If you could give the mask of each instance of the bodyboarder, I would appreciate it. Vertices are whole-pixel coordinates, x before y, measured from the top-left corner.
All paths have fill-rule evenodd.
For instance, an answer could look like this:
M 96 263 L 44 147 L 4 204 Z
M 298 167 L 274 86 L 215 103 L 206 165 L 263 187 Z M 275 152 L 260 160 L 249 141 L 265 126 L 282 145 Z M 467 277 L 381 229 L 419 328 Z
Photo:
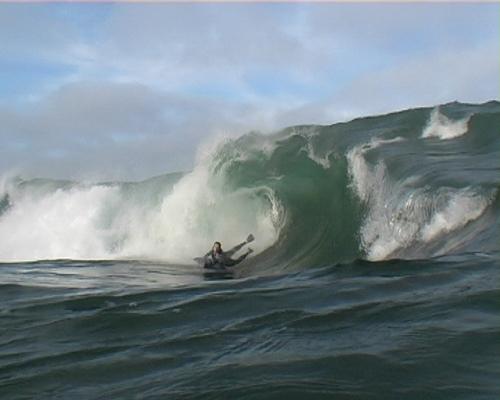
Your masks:
M 196 258 L 195 260 L 202 264 L 204 268 L 211 269 L 223 269 L 237 265 L 253 252 L 252 248 L 248 248 L 247 252 L 246 252 L 236 259 L 232 259 L 233 254 L 239 250 L 245 245 L 253 241 L 254 237 L 251 233 L 245 241 L 237 245 L 231 249 L 227 251 L 223 251 L 222 246 L 220 242 L 216 241 L 210 251 L 206 253 L 204 257 Z

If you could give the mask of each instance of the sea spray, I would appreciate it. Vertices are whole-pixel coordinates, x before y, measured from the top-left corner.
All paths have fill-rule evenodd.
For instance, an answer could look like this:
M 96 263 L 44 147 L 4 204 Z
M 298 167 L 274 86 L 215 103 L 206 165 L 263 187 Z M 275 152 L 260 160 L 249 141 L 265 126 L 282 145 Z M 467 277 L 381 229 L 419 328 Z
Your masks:
M 0 260 L 17 261 L 61 258 L 84 259 L 124 259 L 155 260 L 164 263 L 193 264 L 192 258 L 201 255 L 218 239 L 227 248 L 243 240 L 249 232 L 255 234 L 254 255 L 241 265 L 246 274 L 258 274 L 306 268 L 359 259 L 416 258 L 447 254 L 451 250 L 458 252 L 466 246 L 480 250 L 484 243 L 481 232 L 487 232 L 498 213 L 497 206 L 498 186 L 496 182 L 499 158 L 478 157 L 497 148 L 500 107 L 494 103 L 483 106 L 463 105 L 454 103 L 436 108 L 416 109 L 329 126 L 297 126 L 271 134 L 251 133 L 236 139 L 219 138 L 200 148 L 198 159 L 192 171 L 156 177 L 142 182 L 115 182 L 95 184 L 44 179 L 24 180 L 12 179 L 2 182 L 0 225 Z M 421 135 L 431 125 L 437 128 L 467 120 L 467 132 L 445 140 L 428 140 Z
M 3 196 L 10 206 L 0 220 L 0 260 L 5 261 L 17 261 L 66 258 L 71 259 L 114 259 L 118 258 L 151 259 L 174 263 L 192 263 L 193 257 L 204 254 L 215 239 L 221 241 L 228 247 L 236 244 L 252 232 L 259 238 L 253 245 L 256 254 L 268 247 L 276 240 L 279 228 L 280 207 L 271 190 L 264 186 L 258 187 L 229 189 L 225 183 L 224 169 L 215 170 L 214 163 L 218 158 L 214 157 L 201 160 L 192 171 L 182 176 L 174 183 L 157 180 L 156 184 L 166 186 L 161 190 L 147 182 L 99 184 L 62 183 L 58 186 L 58 181 L 48 181 L 42 186 L 38 180 L 13 183 Z M 146 194 L 140 191 L 145 188 Z
M 463 135 L 467 132 L 470 116 L 457 120 L 452 120 L 442 113 L 439 107 L 437 107 L 432 110 L 427 124 L 422 133 L 422 138 L 436 137 L 443 140 L 452 139 Z
M 445 140 L 421 138 L 432 108 L 416 109 L 329 126 L 293 127 L 272 135 L 250 134 L 234 140 L 214 141 L 190 172 L 161 175 L 142 182 L 83 183 L 42 179 L 0 181 L 0 199 L 6 199 L 0 211 L 0 254 L 19 257 L 57 257 L 70 254 L 80 259 L 0 263 L 0 398 L 4 399 L 178 399 L 233 398 L 243 400 L 293 398 L 497 399 L 500 393 L 500 248 L 498 238 L 500 223 L 500 103 L 492 102 L 482 105 L 448 104 L 439 108 L 453 122 L 471 115 L 466 134 Z M 245 237 L 250 227 L 261 250 L 234 268 L 227 280 L 206 273 L 199 265 L 172 264 L 163 257 L 187 258 L 219 238 L 227 247 Z M 106 260 L 82 260 L 101 254 Z
M 389 140 L 373 139 L 368 143 L 356 146 L 347 153 L 352 187 L 366 207 L 366 213 L 360 229 L 360 243 L 368 259 L 376 261 L 394 257 L 414 257 L 413 248 L 418 246 L 419 252 L 415 255 L 422 257 L 441 255 L 435 248 L 426 252 L 426 244 L 440 236 L 461 228 L 471 221 L 479 218 L 493 201 L 496 190 L 475 188 L 471 185 L 460 189 L 449 187 L 432 188 L 431 183 L 416 187 L 415 183 L 423 180 L 418 174 L 406 176 L 404 180 L 399 181 L 392 178 L 384 162 L 380 160 L 373 166 L 366 161 L 367 154 L 381 146 L 388 146 L 402 142 L 401 137 Z

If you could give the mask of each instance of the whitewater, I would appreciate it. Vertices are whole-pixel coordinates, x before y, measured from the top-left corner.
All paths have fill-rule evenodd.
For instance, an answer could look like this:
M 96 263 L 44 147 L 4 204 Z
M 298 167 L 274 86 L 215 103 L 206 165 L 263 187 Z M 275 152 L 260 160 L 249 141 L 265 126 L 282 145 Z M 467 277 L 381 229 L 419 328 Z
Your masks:
M 83 182 L 4 176 L 0 181 L 0 398 L 103 398 L 218 398 L 272 399 L 286 394 L 296 398 L 415 398 L 492 399 L 500 394 L 498 358 L 500 354 L 500 243 L 499 239 L 500 173 L 500 102 L 493 101 L 482 104 L 453 103 L 407 110 L 330 125 L 306 125 L 290 127 L 271 134 L 250 133 L 237 138 L 223 138 L 209 148 L 202 147 L 192 171 L 168 173 L 139 182 Z M 205 253 L 217 239 L 226 249 L 240 242 L 251 232 L 256 237 L 253 255 L 225 276 L 206 274 L 192 259 Z

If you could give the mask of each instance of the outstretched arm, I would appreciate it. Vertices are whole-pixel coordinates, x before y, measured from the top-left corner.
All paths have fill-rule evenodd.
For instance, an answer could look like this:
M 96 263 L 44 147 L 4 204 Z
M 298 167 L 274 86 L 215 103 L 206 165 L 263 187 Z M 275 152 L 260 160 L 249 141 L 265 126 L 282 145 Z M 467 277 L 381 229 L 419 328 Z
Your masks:
M 226 268 L 227 267 L 231 267 L 236 265 L 243 261 L 247 256 L 253 252 L 253 250 L 249 248 L 247 252 L 240 256 L 239 258 L 235 260 L 228 258 L 225 263 Z
M 193 260 L 197 262 L 199 264 L 203 266 L 207 265 L 208 262 L 209 264 L 209 257 L 212 251 L 213 250 L 209 250 L 204 256 L 200 257 L 195 257 Z
M 230 257 L 239 250 L 245 245 L 248 243 L 245 241 L 237 245 L 231 249 L 227 251 L 224 252 L 227 257 Z
M 243 242 L 237 245 L 231 249 L 225 252 L 225 254 L 229 257 L 230 257 L 244 246 L 244 245 L 249 243 L 253 241 L 254 240 L 254 236 L 251 234 L 249 234 L 246 240 Z

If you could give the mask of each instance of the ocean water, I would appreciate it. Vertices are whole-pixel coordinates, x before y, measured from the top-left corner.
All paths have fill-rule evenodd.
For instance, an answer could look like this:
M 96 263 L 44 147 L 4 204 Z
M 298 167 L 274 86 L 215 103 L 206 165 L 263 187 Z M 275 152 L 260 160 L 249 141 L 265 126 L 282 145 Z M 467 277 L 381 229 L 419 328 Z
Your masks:
M 497 399 L 500 394 L 500 272 L 499 210 L 500 202 L 500 103 L 494 101 L 479 105 L 455 103 L 405 111 L 326 126 L 295 126 L 270 135 L 251 133 L 201 150 L 193 171 L 167 174 L 141 182 L 93 183 L 4 177 L 0 184 L 0 399 L 264 399 L 287 398 L 342 399 Z M 191 259 L 205 253 L 216 239 L 229 249 L 250 234 L 255 234 L 254 254 L 227 274 L 209 274 Z

